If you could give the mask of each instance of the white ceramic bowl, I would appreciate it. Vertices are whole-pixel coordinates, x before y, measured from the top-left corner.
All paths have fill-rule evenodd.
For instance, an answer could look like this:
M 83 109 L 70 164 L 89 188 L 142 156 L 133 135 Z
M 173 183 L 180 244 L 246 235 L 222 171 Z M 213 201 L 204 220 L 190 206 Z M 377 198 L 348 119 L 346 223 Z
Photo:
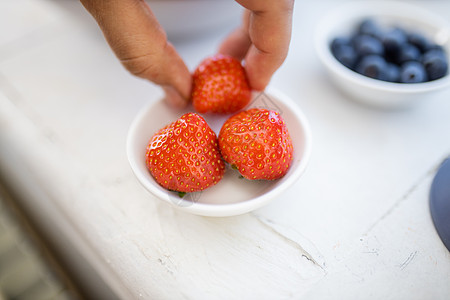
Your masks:
M 233 28 L 238 26 L 241 20 L 243 7 L 231 0 L 216 0 L 212 1 L 198 0 L 146 0 L 159 22 L 168 34 L 169 39 L 173 40 L 182 39 L 190 39 L 221 30 L 228 27 Z
M 307 119 L 302 112 L 290 98 L 280 92 L 272 90 L 261 94 L 255 94 L 252 101 L 247 108 L 258 107 L 276 110 L 280 112 L 286 123 L 292 139 L 294 148 L 294 158 L 291 166 L 286 175 L 279 180 L 271 181 L 252 181 L 244 179 L 240 179 L 237 171 L 227 168 L 223 179 L 217 184 L 202 192 L 188 193 L 184 198 L 180 198 L 177 194 L 164 189 L 156 182 L 147 169 L 145 159 L 146 150 L 148 142 L 156 131 L 179 118 L 182 114 L 193 111 L 192 105 L 183 110 L 176 110 L 168 106 L 163 99 L 151 103 L 141 111 L 132 124 L 129 130 L 127 142 L 127 151 L 128 159 L 132 169 L 140 183 L 152 194 L 161 200 L 167 202 L 180 209 L 195 214 L 207 216 L 229 216 L 241 214 L 254 210 L 270 202 L 295 183 L 304 172 L 310 157 L 311 147 L 311 135 Z M 230 115 L 203 114 L 202 115 L 213 130 L 218 133 L 222 125 Z
M 365 18 L 371 17 L 386 25 L 399 25 L 409 29 L 419 31 L 438 44 L 444 46 L 450 62 L 450 26 L 448 22 L 439 16 L 430 12 L 423 8 L 402 2 L 388 1 L 358 1 L 342 5 L 328 13 L 320 20 L 315 33 L 315 45 L 318 56 L 336 85 L 353 99 L 371 105 L 384 108 L 395 108 L 404 107 L 416 102 L 426 100 L 431 93 L 447 88 L 450 84 L 450 78 L 448 74 L 444 77 L 430 82 L 406 84 L 386 82 L 363 76 L 349 69 L 336 60 L 330 50 L 331 41 L 336 37 L 349 35 L 355 28 L 356 24 Z

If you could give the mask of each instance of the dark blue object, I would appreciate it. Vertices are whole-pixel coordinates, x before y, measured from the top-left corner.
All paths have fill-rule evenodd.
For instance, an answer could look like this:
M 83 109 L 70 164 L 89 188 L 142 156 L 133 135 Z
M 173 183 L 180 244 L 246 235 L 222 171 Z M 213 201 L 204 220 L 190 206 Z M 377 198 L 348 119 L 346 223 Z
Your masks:
M 337 37 L 332 40 L 331 46 L 331 50 L 333 53 L 340 51 L 342 47 L 345 47 L 351 44 L 350 38 L 344 37 Z
M 345 66 L 351 69 L 353 69 L 358 57 L 358 56 L 354 48 L 349 45 L 345 46 L 343 46 L 340 51 L 335 53 L 335 56 L 337 59 L 339 61 Z
M 407 43 L 405 43 L 400 47 L 397 59 L 397 63 L 400 65 L 408 61 L 420 61 L 421 57 L 421 53 L 419 49 L 415 46 L 411 44 Z
M 387 63 L 385 75 L 384 80 L 391 82 L 399 82 L 400 78 L 400 67 L 392 63 Z
M 400 82 L 403 83 L 418 83 L 427 81 L 427 74 L 424 67 L 421 63 L 414 61 L 410 61 L 403 64 L 400 71 Z
M 422 62 L 429 78 L 429 80 L 434 80 L 443 77 L 447 74 L 448 70 L 448 63 L 447 58 L 442 50 L 436 49 L 432 49 L 434 50 L 427 51 L 423 56 Z
M 429 44 L 427 48 L 424 52 L 425 53 L 432 50 L 437 50 L 439 51 L 445 56 L 446 51 L 445 50 L 442 46 L 437 44 L 432 43 L 430 44 Z
M 425 36 L 420 33 L 416 32 L 412 32 L 408 34 L 407 39 L 409 43 L 415 46 L 423 53 L 427 51 L 432 45 L 432 44 Z
M 396 62 L 398 56 L 401 48 L 407 41 L 407 36 L 404 30 L 403 30 L 399 28 L 393 28 L 385 33 L 382 37 L 382 42 L 385 49 L 386 58 L 392 62 Z
M 353 69 L 358 57 L 355 50 L 354 49 L 351 45 L 349 39 L 341 38 L 337 38 L 332 41 L 331 48 L 331 50 L 333 54 L 339 62 L 340 62 L 345 66 L 351 69 Z
M 382 56 L 376 55 L 369 55 L 362 58 L 360 62 L 356 68 L 356 72 L 357 72 L 368 77 L 376 79 L 385 80 L 387 64 L 385 60 Z
M 449 72 L 449 61 L 444 47 L 435 43 L 419 32 L 406 30 L 402 27 L 383 27 L 373 18 L 369 17 L 361 20 L 351 34 L 335 38 L 330 45 L 331 53 L 341 64 L 358 73 L 376 79 L 390 82 L 407 83 L 417 83 L 435 80 L 446 76 Z
M 450 158 L 447 158 L 440 166 L 433 180 L 430 191 L 430 211 L 436 229 L 446 248 L 450 251 Z
M 378 38 L 382 35 L 382 30 L 378 23 L 373 19 L 371 18 L 365 18 L 367 19 L 363 19 L 357 27 L 357 33 L 360 34 L 367 35 Z
M 384 55 L 384 48 L 382 42 L 378 39 L 372 36 L 366 35 L 359 35 L 354 38 L 354 48 L 358 55 L 363 56 L 374 54 L 377 55 Z

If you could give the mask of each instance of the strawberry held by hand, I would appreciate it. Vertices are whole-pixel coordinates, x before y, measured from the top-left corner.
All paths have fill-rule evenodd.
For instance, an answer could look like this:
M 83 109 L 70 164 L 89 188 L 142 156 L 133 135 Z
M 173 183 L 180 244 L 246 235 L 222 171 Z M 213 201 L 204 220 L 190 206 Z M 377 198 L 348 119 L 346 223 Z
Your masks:
M 218 183 L 222 178 L 224 173 L 225 167 L 219 151 L 216 134 L 211 129 L 203 118 L 195 113 L 187 113 L 182 116 L 176 121 L 159 130 L 152 138 L 148 145 L 146 155 L 146 163 L 149 170 L 156 181 L 163 187 L 171 191 L 186 192 L 194 192 L 203 190 Z
M 193 84 L 192 99 L 194 108 L 201 113 L 211 112 L 218 113 L 233 113 L 245 107 L 249 102 L 251 98 L 251 92 L 244 69 L 238 60 L 230 56 L 218 54 L 218 55 L 208 58 L 202 61 L 193 74 Z
M 278 112 L 264 109 L 253 108 L 249 110 L 238 113 L 231 117 L 226 121 L 221 129 L 219 136 L 219 144 L 220 150 L 225 161 L 236 167 L 243 177 L 252 180 L 262 179 L 265 180 L 272 180 L 280 178 L 286 174 L 293 158 L 293 147 L 291 139 L 285 123 Z

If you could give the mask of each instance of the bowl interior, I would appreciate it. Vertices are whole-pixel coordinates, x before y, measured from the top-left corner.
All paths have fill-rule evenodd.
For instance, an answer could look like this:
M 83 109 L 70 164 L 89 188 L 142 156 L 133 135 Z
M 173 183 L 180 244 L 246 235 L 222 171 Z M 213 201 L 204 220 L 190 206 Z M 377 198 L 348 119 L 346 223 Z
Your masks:
M 239 178 L 239 173 L 227 166 L 224 178 L 216 185 L 202 192 L 190 193 L 181 199 L 176 193 L 168 191 L 157 184 L 147 169 L 145 159 L 147 143 L 156 131 L 179 118 L 182 114 L 193 111 L 192 105 L 182 110 L 176 110 L 168 106 L 163 99 L 151 103 L 140 112 L 130 128 L 127 143 L 127 152 L 129 161 L 133 171 L 142 185 L 150 192 L 161 200 L 168 202 L 177 207 L 195 214 L 211 216 L 226 216 L 244 213 L 257 208 L 265 204 L 295 182 L 301 175 L 305 169 L 309 158 L 311 144 L 309 128 L 307 121 L 303 114 L 289 98 L 276 91 L 272 91 L 253 95 L 253 99 L 248 107 L 257 107 L 278 110 L 285 121 L 293 141 L 294 151 L 294 157 L 293 162 L 287 174 L 281 179 L 274 181 L 252 181 Z M 212 129 L 218 134 L 222 125 L 230 115 L 202 114 L 205 119 Z

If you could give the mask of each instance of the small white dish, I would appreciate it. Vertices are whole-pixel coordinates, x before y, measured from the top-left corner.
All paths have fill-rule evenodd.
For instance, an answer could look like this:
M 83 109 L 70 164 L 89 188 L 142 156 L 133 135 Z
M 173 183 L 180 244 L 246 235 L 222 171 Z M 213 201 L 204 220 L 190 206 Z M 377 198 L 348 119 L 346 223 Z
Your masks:
M 152 177 L 146 166 L 145 157 L 147 145 L 154 133 L 164 126 L 176 120 L 185 113 L 194 111 L 192 105 L 182 110 L 174 109 L 168 106 L 163 98 L 151 103 L 138 114 L 130 127 L 127 140 L 127 153 L 129 162 L 134 173 L 141 184 L 152 194 L 161 200 L 167 202 L 180 209 L 197 215 L 222 217 L 243 214 L 249 212 L 265 205 L 285 191 L 297 181 L 305 171 L 311 152 L 311 135 L 308 122 L 303 113 L 289 97 L 277 91 L 271 91 L 253 95 L 252 102 L 245 108 L 256 107 L 277 110 L 285 120 L 293 142 L 294 150 L 294 158 L 291 166 L 287 174 L 279 180 L 271 181 L 252 181 L 244 179 L 240 179 L 237 171 L 227 167 L 224 177 L 219 183 L 202 192 L 190 193 L 181 198 L 175 193 L 162 188 Z M 225 120 L 231 115 L 201 114 L 210 126 L 217 134 Z
M 339 88 L 353 99 L 363 103 L 382 108 L 399 108 L 408 106 L 418 101 L 425 101 L 430 94 L 450 86 L 450 75 L 430 82 L 407 84 L 387 82 L 366 77 L 355 72 L 342 65 L 332 54 L 330 48 L 331 41 L 336 37 L 349 35 L 357 23 L 366 18 L 370 17 L 386 25 L 398 25 L 413 30 L 417 30 L 438 44 L 444 47 L 450 62 L 450 26 L 448 22 L 439 16 L 420 7 L 403 2 L 387 1 L 359 1 L 344 4 L 326 14 L 318 24 L 315 34 L 315 48 L 320 59 L 335 84 Z

